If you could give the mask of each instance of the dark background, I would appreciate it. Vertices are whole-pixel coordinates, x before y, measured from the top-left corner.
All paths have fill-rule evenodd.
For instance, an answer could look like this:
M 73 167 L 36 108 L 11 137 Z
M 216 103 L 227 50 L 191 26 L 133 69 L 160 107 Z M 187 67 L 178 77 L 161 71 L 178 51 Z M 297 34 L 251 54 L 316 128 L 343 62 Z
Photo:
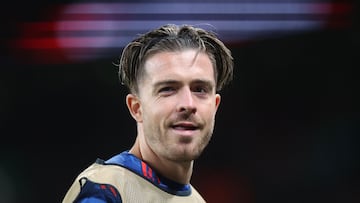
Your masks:
M 360 156 L 359 141 L 358 76 L 360 42 L 358 4 L 346 1 L 352 5 L 353 11 L 346 17 L 334 15 L 329 21 L 331 25 L 322 29 L 275 37 L 229 43 L 235 59 L 235 77 L 233 83 L 222 92 L 222 102 L 219 110 L 213 139 L 201 158 L 196 161 L 192 182 L 209 202 L 233 202 L 256 203 L 283 202 L 308 202 L 351 203 L 360 202 Z M 121 49 L 111 50 L 107 57 L 89 61 L 73 62 L 47 59 L 51 50 L 33 50 L 15 49 L 10 42 L 22 36 L 19 29 L 20 23 L 43 21 L 57 3 L 69 3 L 65 1 L 43 2 L 34 3 L 16 2 L 2 8 L 0 88 L 0 202 L 12 203 L 35 202 L 60 202 L 76 175 L 98 157 L 105 159 L 132 146 L 136 133 L 135 123 L 126 109 L 124 99 L 127 91 L 118 83 L 117 70 L 111 63 L 120 54 Z

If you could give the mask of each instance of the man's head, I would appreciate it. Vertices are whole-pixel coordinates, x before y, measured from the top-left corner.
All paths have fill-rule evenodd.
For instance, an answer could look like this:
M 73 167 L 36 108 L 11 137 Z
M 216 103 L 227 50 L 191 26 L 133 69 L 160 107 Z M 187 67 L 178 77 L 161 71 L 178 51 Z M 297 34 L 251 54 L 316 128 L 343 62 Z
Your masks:
M 142 35 L 130 43 L 124 50 L 120 62 L 120 80 L 128 87 L 130 91 L 126 98 L 126 102 L 131 115 L 137 121 L 138 139 L 137 146 L 143 154 L 147 161 L 151 160 L 155 157 L 173 162 L 188 162 L 196 159 L 207 145 L 212 136 L 215 121 L 215 117 L 220 101 L 220 96 L 217 92 L 232 79 L 233 63 L 231 53 L 215 35 L 202 29 L 189 26 L 178 27 L 174 25 L 166 25 L 160 28 Z
M 138 93 L 138 83 L 143 75 L 143 65 L 148 57 L 156 53 L 166 51 L 179 51 L 187 49 L 194 49 L 207 54 L 211 60 L 213 64 L 216 83 L 216 90 L 219 91 L 232 80 L 233 74 L 233 59 L 230 51 L 217 37 L 213 32 L 187 25 L 179 26 L 172 24 L 168 24 L 144 34 L 135 39 L 124 48 L 119 64 L 119 77 L 121 82 L 128 87 L 131 93 Z

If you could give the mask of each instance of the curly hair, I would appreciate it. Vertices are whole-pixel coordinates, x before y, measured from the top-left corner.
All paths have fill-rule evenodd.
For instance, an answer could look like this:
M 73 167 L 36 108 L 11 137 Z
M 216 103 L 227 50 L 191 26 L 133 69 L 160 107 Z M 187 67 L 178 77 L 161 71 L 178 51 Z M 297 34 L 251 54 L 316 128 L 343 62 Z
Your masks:
M 118 64 L 116 64 L 119 68 L 119 78 L 122 84 L 126 86 L 131 93 L 138 93 L 138 82 L 144 72 L 143 67 L 145 61 L 148 57 L 157 53 L 167 51 L 171 52 L 176 51 L 180 51 L 188 49 L 194 49 L 207 54 L 213 64 L 216 84 L 216 90 L 219 91 L 233 79 L 233 58 L 230 51 L 217 36 L 214 32 L 204 30 L 204 29 L 188 25 L 183 25 L 179 26 L 172 24 L 167 24 L 139 36 L 128 44 L 123 50 Z

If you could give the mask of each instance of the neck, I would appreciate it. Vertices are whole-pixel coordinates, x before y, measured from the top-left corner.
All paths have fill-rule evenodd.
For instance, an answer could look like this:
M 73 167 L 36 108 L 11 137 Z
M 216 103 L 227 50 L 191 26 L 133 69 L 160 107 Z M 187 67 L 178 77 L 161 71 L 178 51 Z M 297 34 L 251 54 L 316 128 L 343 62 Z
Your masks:
M 193 169 L 193 161 L 186 161 L 178 162 L 169 160 L 164 158 L 157 155 L 150 149 L 148 147 L 142 146 L 142 142 L 138 135 L 136 140 L 129 152 L 131 153 L 148 164 L 161 175 L 169 179 L 182 184 L 189 184 L 191 177 Z

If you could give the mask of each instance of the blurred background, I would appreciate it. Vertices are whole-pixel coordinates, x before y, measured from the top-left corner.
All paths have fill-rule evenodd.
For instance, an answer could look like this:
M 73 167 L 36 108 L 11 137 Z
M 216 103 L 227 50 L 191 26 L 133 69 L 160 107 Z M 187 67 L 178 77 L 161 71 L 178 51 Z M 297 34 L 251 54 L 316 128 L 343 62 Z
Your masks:
M 349 0 L 269 0 L 179 1 L 116 1 L 45 0 L 39 1 L 9 1 L 1 7 L 0 104 L 0 202 L 8 203 L 41 202 L 60 202 L 77 174 L 99 157 L 105 159 L 131 147 L 136 135 L 135 123 L 130 116 L 125 106 L 126 89 L 119 84 L 116 67 L 111 64 L 119 57 L 122 47 L 137 35 L 166 23 L 191 24 L 215 31 L 232 51 L 235 59 L 235 77 L 233 83 L 222 91 L 222 103 L 217 115 L 214 136 L 204 153 L 195 163 L 192 182 L 209 203 L 224 202 L 233 203 L 295 203 L 306 202 L 351 203 L 360 202 L 360 159 L 358 91 L 359 81 L 355 69 L 360 67 L 359 2 Z

